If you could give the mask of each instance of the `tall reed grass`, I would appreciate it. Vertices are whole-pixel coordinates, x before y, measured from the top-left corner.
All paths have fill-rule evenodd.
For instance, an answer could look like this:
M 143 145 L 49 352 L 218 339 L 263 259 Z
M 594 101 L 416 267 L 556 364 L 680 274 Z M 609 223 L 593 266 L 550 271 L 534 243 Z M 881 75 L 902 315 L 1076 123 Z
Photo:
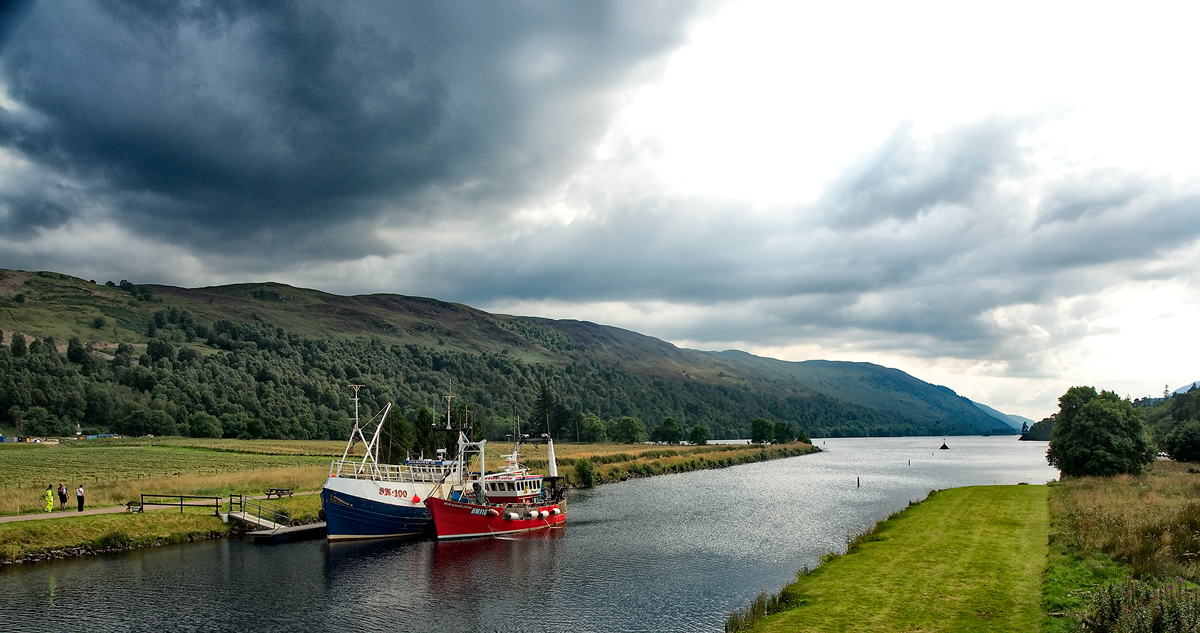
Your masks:
M 1148 472 L 1137 476 L 1093 477 L 1065 480 L 1054 487 L 1051 496 L 1052 523 L 1050 541 L 1077 556 L 1085 556 L 1097 551 L 1129 566 L 1135 576 L 1180 577 L 1195 581 L 1200 579 L 1200 475 L 1188 472 L 1187 464 L 1159 460 Z

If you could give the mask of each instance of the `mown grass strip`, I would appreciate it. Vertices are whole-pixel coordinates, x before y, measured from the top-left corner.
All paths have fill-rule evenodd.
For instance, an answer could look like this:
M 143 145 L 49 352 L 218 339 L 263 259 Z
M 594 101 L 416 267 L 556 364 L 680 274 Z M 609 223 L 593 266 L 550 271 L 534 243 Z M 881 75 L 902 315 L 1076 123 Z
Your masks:
M 0 559 L 7 562 L 31 556 L 81 548 L 88 550 L 131 549 L 159 544 L 176 543 L 225 535 L 229 528 L 209 510 L 190 508 L 186 512 L 170 511 L 157 511 L 129 515 L 125 514 L 97 515 L 0 524 Z
M 1042 573 L 1046 565 L 1049 522 L 1048 488 L 1022 485 L 957 488 L 934 493 L 926 500 L 891 518 L 845 555 L 834 557 L 787 588 L 801 605 L 766 618 L 750 630 L 767 632 L 820 631 L 889 632 L 900 631 L 1007 631 L 1018 632 L 1037 631 L 1041 626 Z

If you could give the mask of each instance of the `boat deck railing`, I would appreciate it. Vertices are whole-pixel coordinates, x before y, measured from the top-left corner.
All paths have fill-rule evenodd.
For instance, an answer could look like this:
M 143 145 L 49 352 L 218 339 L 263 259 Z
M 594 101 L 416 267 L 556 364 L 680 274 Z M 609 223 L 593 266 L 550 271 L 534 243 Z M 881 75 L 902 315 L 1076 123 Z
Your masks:
M 414 483 L 418 482 L 435 483 L 442 481 L 446 475 L 454 470 L 455 462 L 431 462 L 408 464 L 379 464 L 369 463 L 364 465 L 361 460 L 339 459 L 332 462 L 330 470 L 331 477 Z

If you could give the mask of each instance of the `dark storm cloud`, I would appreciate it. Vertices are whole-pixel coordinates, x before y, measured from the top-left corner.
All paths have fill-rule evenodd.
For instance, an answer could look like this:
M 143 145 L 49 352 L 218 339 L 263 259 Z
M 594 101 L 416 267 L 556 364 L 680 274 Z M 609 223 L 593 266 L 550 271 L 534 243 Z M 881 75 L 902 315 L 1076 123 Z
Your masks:
M 763 345 L 827 339 L 870 344 L 876 349 L 898 349 L 917 355 L 987 358 L 1019 348 L 1016 358 L 1044 342 L 1014 342 L 1031 334 L 993 315 L 1009 306 L 1053 306 L 1056 300 L 1088 295 L 1130 278 L 1200 239 L 1200 196 L 1193 184 L 1179 184 L 1112 170 L 1066 173 L 1037 169 L 1032 148 L 1022 142 L 1041 125 L 1038 121 L 993 119 L 923 138 L 903 128 L 851 169 L 811 206 L 752 213 L 742 204 L 659 196 L 651 206 L 644 195 L 629 195 L 586 219 L 524 235 L 508 245 L 489 243 L 485 250 L 451 261 L 437 257 L 437 284 L 443 295 L 482 305 L 515 300 L 577 302 L 652 302 L 697 307 L 705 318 L 656 325 L 656 336 L 697 341 L 750 341 Z
M 502 208 L 565 178 L 604 128 L 624 86 L 678 42 L 695 6 L 685 2 L 487 3 L 349 2 L 260 3 L 226 2 L 48 2 L 35 5 L 4 33 L 0 77 L 18 111 L 0 111 L 0 145 L 38 168 L 71 182 L 128 229 L 198 251 L 237 253 L 253 248 L 264 258 L 352 258 L 388 250 L 355 230 L 379 220 L 401 225 L 435 212 Z M 14 232 L 57 226 L 72 209 L 37 204 L 39 189 L 4 194 L 3 222 Z

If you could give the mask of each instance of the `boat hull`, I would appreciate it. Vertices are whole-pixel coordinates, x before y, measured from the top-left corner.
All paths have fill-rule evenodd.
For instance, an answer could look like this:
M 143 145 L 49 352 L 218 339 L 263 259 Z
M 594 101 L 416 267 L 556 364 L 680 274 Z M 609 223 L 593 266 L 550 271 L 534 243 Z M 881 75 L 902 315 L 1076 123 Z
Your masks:
M 479 505 L 434 498 L 425 502 L 431 513 L 437 538 L 442 540 L 471 538 L 534 531 L 564 524 L 566 519 L 566 500 L 551 504 L 534 505 L 519 509 Z M 538 518 L 530 519 L 525 514 L 530 510 L 539 512 Z M 507 518 L 513 512 L 519 514 L 520 518 Z M 547 516 L 539 516 L 543 510 Z
M 331 541 L 341 540 L 429 536 L 433 534 L 433 521 L 424 501 L 434 486 L 426 483 L 404 483 L 342 478 L 330 478 L 320 493 L 327 526 L 327 538 Z

